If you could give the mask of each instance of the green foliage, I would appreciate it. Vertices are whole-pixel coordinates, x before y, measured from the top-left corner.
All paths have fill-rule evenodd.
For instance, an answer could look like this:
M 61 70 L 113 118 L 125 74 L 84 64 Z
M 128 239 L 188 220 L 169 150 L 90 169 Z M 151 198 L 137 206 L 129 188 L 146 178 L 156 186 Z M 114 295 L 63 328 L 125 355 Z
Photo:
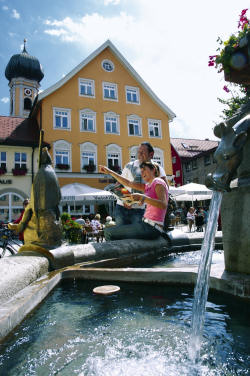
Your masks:
M 219 102 L 226 106 L 222 111 L 223 115 L 220 116 L 225 120 L 234 116 L 241 106 L 241 105 L 246 104 L 249 100 L 250 96 L 248 92 L 246 92 L 244 87 L 236 84 L 232 84 L 230 85 L 234 88 L 233 89 L 228 91 L 231 95 L 230 99 L 225 99 L 217 98 Z
M 82 237 L 82 226 L 73 220 L 71 218 L 70 214 L 66 213 L 61 214 L 61 218 L 63 229 L 64 236 L 66 240 L 68 240 L 69 243 L 81 243 Z

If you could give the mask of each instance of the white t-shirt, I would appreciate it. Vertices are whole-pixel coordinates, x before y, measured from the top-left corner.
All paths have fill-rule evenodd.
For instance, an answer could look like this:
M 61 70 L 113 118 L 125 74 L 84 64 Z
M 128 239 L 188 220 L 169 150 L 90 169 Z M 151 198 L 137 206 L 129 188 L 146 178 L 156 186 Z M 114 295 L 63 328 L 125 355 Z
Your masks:
M 140 166 L 141 162 L 139 160 L 135 160 L 126 164 L 122 172 L 121 176 L 125 178 L 130 181 L 133 181 L 139 183 L 146 183 L 142 180 Z M 143 205 L 134 204 L 130 207 L 136 209 L 145 209 L 145 204 Z M 167 175 L 166 174 L 163 168 L 159 165 L 158 164 L 160 173 L 159 177 L 164 177 Z M 117 202 L 118 205 L 124 206 L 123 201 L 118 199 Z M 128 187 L 125 187 L 131 192 L 140 192 L 135 190 Z M 153 162 L 152 159 L 151 162 Z

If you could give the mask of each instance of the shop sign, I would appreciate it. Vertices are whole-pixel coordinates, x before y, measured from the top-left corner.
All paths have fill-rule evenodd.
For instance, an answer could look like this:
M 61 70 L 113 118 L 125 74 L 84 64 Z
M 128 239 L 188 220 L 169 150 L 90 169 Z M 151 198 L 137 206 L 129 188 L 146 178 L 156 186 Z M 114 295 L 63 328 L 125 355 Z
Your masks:
M 0 184 L 12 184 L 12 180 L 10 179 L 0 179 Z

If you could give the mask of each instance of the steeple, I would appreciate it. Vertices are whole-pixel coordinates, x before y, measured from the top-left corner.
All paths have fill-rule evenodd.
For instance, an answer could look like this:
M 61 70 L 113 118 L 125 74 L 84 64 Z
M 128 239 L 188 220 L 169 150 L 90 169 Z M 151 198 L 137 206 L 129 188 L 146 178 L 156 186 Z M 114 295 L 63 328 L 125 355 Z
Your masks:
M 16 116 L 27 117 L 32 106 L 34 99 L 38 93 L 38 90 L 40 86 L 40 82 L 44 76 L 43 70 L 39 61 L 36 57 L 32 56 L 27 52 L 26 47 L 27 40 L 25 38 L 22 52 L 20 54 L 16 54 L 11 57 L 6 67 L 5 74 L 6 78 L 9 80 L 10 94 L 10 116 Z

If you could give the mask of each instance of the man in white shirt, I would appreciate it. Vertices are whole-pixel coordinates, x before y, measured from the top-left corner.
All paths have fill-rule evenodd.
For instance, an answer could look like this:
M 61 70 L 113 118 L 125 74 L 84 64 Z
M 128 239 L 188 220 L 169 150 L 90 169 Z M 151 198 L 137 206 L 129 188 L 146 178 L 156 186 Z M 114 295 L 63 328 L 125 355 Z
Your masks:
M 121 175 L 130 181 L 134 181 L 139 183 L 143 183 L 143 180 L 141 176 L 140 165 L 144 162 L 151 161 L 154 154 L 154 150 L 151 144 L 147 142 L 144 142 L 140 144 L 138 151 L 138 159 L 134 161 L 127 163 L 124 168 Z M 126 205 L 123 201 L 118 199 L 117 202 L 115 212 L 115 219 L 116 225 L 131 224 L 141 222 L 144 214 L 145 209 L 145 205 L 141 205 L 134 204 L 130 206 Z M 166 173 L 163 168 L 159 165 L 160 174 L 159 176 L 167 183 Z M 130 188 L 126 187 L 128 190 L 132 190 Z M 135 189 L 131 191 L 136 192 Z

